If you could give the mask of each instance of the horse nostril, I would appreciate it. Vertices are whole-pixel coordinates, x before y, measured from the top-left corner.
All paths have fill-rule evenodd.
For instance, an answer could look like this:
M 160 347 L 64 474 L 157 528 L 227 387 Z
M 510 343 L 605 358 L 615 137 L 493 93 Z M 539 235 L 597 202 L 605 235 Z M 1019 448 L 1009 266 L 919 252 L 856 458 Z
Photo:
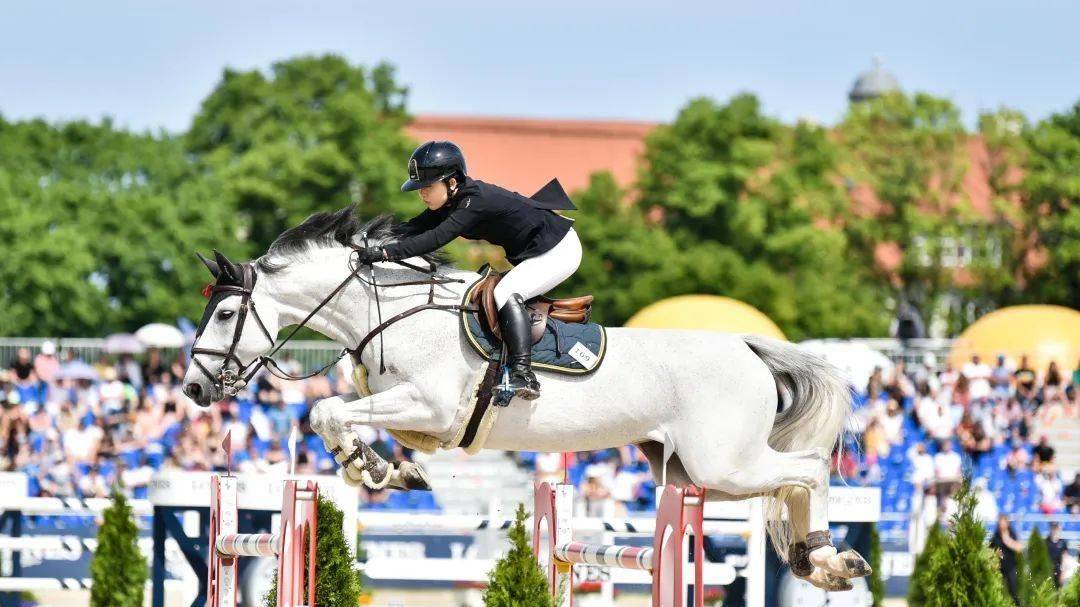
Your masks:
M 202 391 L 201 386 L 197 383 L 190 383 L 184 386 L 184 392 L 187 396 L 193 400 L 198 401 L 201 395 Z

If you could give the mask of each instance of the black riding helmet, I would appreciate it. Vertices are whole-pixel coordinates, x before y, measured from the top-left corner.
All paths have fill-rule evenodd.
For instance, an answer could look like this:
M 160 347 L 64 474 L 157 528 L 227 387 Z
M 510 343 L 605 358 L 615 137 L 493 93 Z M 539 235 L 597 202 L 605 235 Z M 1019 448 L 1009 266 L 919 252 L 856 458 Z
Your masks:
M 413 153 L 409 161 L 408 169 L 409 179 L 405 181 L 401 187 L 402 192 L 413 191 L 451 177 L 456 176 L 460 177 L 467 174 L 465 160 L 462 152 L 458 146 L 448 141 L 429 141 L 419 146 Z

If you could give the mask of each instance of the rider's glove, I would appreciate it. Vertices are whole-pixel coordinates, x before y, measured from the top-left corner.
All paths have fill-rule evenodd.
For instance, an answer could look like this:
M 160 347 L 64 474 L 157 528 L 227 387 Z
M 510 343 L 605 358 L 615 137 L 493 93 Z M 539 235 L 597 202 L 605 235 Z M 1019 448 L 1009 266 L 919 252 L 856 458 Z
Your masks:
M 358 258 L 361 263 L 370 265 L 371 264 L 380 261 L 385 261 L 389 260 L 386 256 L 385 251 L 382 247 L 370 247 L 358 251 Z

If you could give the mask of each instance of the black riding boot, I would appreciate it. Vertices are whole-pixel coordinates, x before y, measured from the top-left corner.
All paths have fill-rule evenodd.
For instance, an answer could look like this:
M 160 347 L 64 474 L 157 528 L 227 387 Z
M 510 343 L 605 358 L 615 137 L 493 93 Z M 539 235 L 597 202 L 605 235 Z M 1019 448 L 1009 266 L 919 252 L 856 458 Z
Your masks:
M 507 347 L 510 389 L 519 397 L 526 400 L 535 400 L 540 395 L 540 385 L 531 368 L 531 324 L 529 314 L 520 295 L 514 293 L 499 311 L 499 315 L 502 337 Z

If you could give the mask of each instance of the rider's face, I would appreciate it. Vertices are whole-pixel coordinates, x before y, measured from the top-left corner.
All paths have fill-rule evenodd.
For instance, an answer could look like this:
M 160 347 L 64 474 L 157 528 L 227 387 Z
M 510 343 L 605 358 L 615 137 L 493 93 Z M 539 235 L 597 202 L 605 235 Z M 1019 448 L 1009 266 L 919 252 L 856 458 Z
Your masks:
M 447 182 L 439 181 L 427 186 L 420 188 L 419 195 L 427 208 L 434 211 L 445 205 L 448 199 L 448 182 L 451 186 L 456 184 L 456 179 L 452 178 Z

